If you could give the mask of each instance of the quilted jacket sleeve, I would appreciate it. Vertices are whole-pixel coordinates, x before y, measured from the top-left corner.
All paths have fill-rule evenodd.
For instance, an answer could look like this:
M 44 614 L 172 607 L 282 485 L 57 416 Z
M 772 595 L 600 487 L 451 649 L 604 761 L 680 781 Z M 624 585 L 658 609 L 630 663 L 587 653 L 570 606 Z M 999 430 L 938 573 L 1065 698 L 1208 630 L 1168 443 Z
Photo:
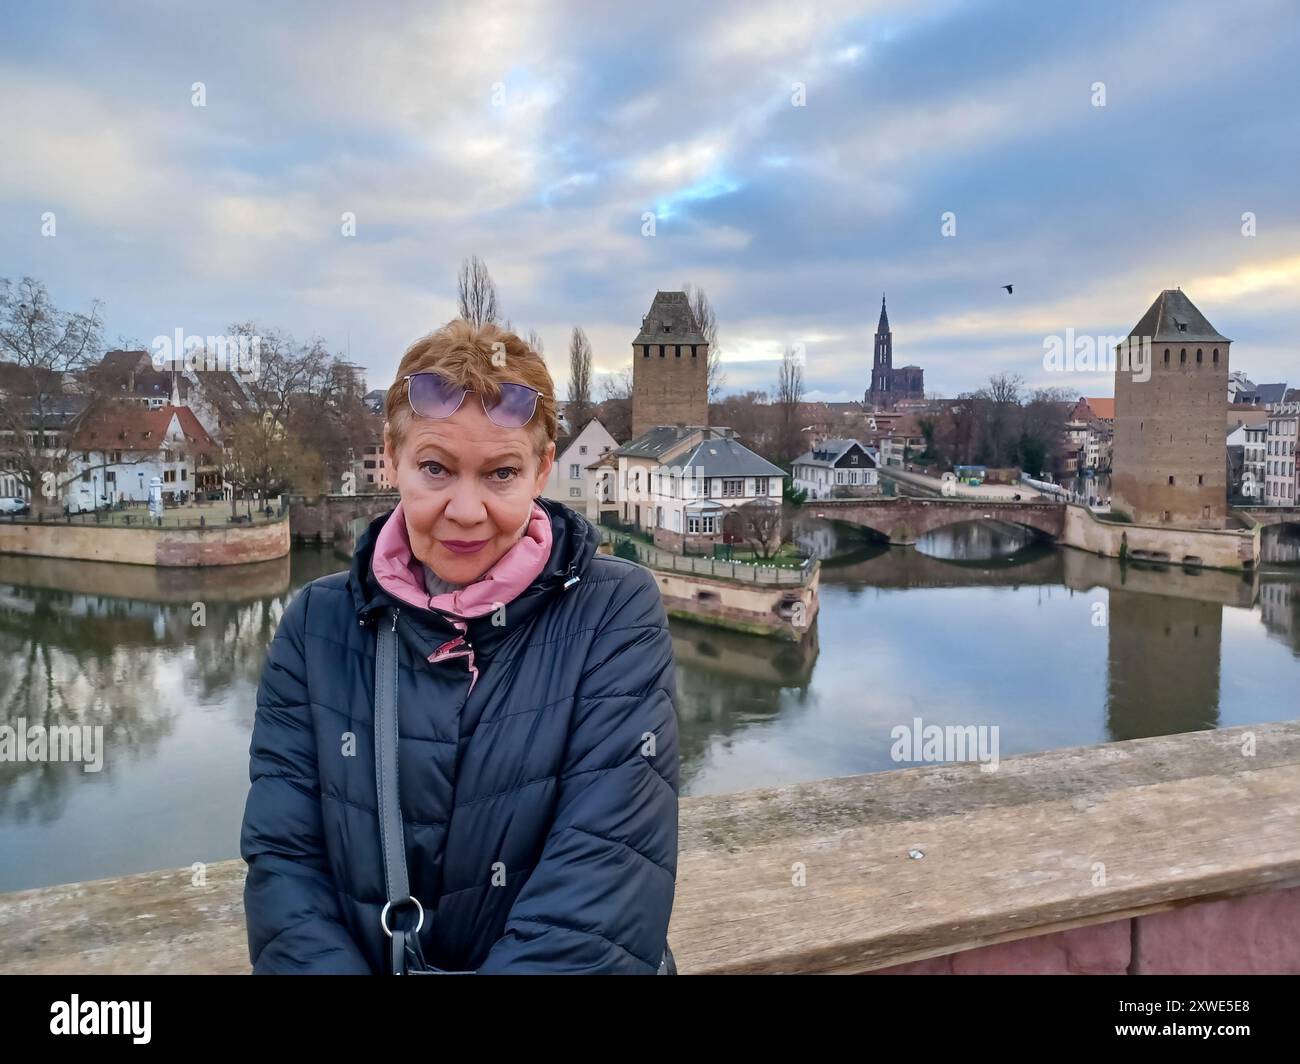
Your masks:
M 311 585 L 292 599 L 271 642 L 257 694 L 257 706 L 250 750 L 251 789 L 247 798 L 241 834 L 241 855 L 249 866 L 244 895 L 250 956 L 255 974 L 370 974 L 369 967 L 343 923 L 324 850 L 316 746 L 306 684 L 304 648 L 305 621 Z
M 629 565 L 601 621 L 578 684 L 554 819 L 539 861 L 513 905 L 503 933 L 478 969 L 481 974 L 513 972 L 624 973 L 655 974 L 662 956 L 674 896 L 678 841 L 678 758 L 675 671 L 667 617 L 652 573 Z

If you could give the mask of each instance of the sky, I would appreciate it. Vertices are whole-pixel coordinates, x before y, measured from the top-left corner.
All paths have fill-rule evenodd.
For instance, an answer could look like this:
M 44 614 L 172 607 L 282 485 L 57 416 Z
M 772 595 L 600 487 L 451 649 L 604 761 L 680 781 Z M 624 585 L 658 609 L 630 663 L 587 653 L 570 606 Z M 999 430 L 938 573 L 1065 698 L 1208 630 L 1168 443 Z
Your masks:
M 1050 337 L 1126 335 L 1163 288 L 1181 287 L 1231 344 L 1231 365 L 1256 381 L 1300 381 L 1299 19 L 1293 2 L 936 2 L 545 3 L 68 3 L 7 0 L 0 22 L 0 278 L 38 277 L 64 310 L 101 300 L 107 346 L 149 346 L 156 335 L 217 335 L 243 320 L 324 342 L 366 368 L 369 388 L 387 388 L 406 345 L 456 315 L 456 270 L 470 254 L 485 259 L 512 325 L 540 332 L 561 399 L 566 396 L 569 332 L 579 324 L 592 339 L 598 376 L 631 366 L 631 343 L 657 290 L 703 285 L 718 316 L 726 392 L 774 389 L 782 351 L 800 344 L 808 399 L 859 400 L 867 387 L 881 295 L 887 293 L 895 363 L 923 365 L 928 393 L 953 397 L 1002 372 L 1083 395 L 1111 395 L 1110 374 L 1044 367 Z

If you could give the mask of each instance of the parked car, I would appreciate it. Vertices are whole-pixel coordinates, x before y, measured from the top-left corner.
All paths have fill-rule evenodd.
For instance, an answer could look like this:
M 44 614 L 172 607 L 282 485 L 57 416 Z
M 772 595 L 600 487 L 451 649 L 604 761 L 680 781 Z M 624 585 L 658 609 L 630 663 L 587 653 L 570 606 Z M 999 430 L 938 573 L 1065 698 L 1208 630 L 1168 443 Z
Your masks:
M 30 506 L 27 500 L 20 497 L 0 497 L 0 514 L 13 515 L 25 514 L 30 512 Z

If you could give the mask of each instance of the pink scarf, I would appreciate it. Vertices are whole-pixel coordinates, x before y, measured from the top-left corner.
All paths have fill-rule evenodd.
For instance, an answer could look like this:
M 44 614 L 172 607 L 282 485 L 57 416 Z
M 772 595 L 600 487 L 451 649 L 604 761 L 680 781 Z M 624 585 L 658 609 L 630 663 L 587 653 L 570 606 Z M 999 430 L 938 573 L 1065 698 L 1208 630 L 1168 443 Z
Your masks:
M 516 598 L 531 585 L 544 568 L 551 554 L 552 532 L 549 514 L 534 500 L 529 521 L 522 536 L 478 579 L 457 590 L 430 597 L 423 580 L 421 563 L 412 553 L 404 512 L 400 503 L 379 531 L 372 559 L 372 571 L 377 582 L 393 598 L 417 607 L 443 611 L 457 616 L 449 618 L 462 634 L 438 648 L 427 660 L 434 662 L 450 657 L 465 656 L 472 677 L 471 692 L 478 675 L 471 647 L 463 643 L 468 624 L 462 618 L 482 617 Z

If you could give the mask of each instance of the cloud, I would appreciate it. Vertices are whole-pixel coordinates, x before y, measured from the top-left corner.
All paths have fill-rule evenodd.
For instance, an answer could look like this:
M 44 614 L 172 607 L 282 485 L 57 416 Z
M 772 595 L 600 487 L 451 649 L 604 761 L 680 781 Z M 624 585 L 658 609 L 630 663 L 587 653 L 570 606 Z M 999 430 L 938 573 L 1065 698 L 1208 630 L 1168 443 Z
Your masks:
M 1098 334 L 1128 330 L 1160 288 L 1180 284 L 1233 343 L 1233 363 L 1258 379 L 1295 377 L 1298 208 L 1292 190 L 1300 159 L 1291 112 L 1300 29 L 1276 0 L 1053 8 L 1025 1 L 664 4 L 612 13 L 585 3 L 391 3 L 380 20 L 345 4 L 256 5 L 236 0 L 198 18 L 161 7 L 14 3 L 0 51 L 1 122 L 0 217 L 6 252 L 0 274 L 38 274 L 65 304 L 105 297 L 109 334 L 152 336 L 170 322 L 204 334 L 249 318 L 346 348 L 380 381 L 409 341 L 453 313 L 456 267 L 470 253 L 486 257 L 513 323 L 541 330 L 562 392 L 569 329 L 586 327 L 604 372 L 630 365 L 632 337 L 656 290 L 691 281 L 706 287 L 719 314 L 729 389 L 769 388 L 786 344 L 806 343 L 808 394 L 858 398 L 866 386 L 880 291 L 888 291 L 897 362 L 923 364 L 929 390 L 956 395 L 1003 369 L 1041 377 L 1042 336 L 1069 327 Z M 41 211 L 59 215 L 58 237 L 40 236 Z M 940 213 L 956 211 L 957 237 L 940 236 Z M 1240 235 L 1242 212 L 1257 213 L 1258 237 Z M 643 211 L 657 212 L 656 236 L 641 236 Z M 190 106 L 193 82 L 205 82 L 207 107 Z M 1106 107 L 1091 106 L 1096 81 L 1107 84 Z M 356 216 L 355 238 L 339 231 L 344 211 Z M 806 107 L 791 100 L 794 82 L 806 86 Z

